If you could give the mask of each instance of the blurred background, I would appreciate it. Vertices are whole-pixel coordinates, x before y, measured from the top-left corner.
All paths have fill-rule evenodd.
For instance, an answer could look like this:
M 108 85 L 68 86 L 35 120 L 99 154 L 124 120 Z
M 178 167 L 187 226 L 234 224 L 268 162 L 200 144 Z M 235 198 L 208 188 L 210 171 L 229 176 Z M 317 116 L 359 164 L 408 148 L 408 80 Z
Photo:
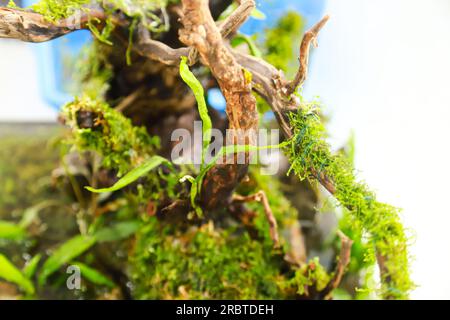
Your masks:
M 327 2 L 325 10 L 332 18 L 320 35 L 318 49 L 314 51 L 310 75 L 303 93 L 308 98 L 319 97 L 329 118 L 330 141 L 336 148 L 344 144 L 353 130 L 356 138 L 356 165 L 361 175 L 376 192 L 381 200 L 403 208 L 402 217 L 413 238 L 411 253 L 416 259 L 412 262 L 413 278 L 418 285 L 411 297 L 421 299 L 450 299 L 450 240 L 447 229 L 450 225 L 450 213 L 445 200 L 448 196 L 447 183 L 450 179 L 450 153 L 447 139 L 450 135 L 450 91 L 449 86 L 450 64 L 450 0 L 336 0 Z M 39 127 L 56 125 L 57 111 L 44 101 L 40 92 L 43 80 L 38 75 L 39 66 L 34 45 L 7 40 L 0 40 L 0 136 L 31 127 L 32 122 Z

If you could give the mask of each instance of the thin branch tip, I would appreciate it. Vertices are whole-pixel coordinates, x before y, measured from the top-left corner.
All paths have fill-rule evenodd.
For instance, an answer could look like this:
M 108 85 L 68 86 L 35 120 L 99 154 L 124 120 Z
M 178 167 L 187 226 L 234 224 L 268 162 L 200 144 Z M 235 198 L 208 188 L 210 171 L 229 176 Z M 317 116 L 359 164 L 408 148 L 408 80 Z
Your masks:
M 292 95 L 305 81 L 307 77 L 309 57 L 309 55 L 311 44 L 315 47 L 318 47 L 317 37 L 322 28 L 324 27 L 330 18 L 330 15 L 325 15 L 323 18 L 304 34 L 304 36 L 300 45 L 300 50 L 299 61 L 300 65 L 298 70 L 294 79 L 286 85 L 285 89 L 285 93 L 288 97 Z

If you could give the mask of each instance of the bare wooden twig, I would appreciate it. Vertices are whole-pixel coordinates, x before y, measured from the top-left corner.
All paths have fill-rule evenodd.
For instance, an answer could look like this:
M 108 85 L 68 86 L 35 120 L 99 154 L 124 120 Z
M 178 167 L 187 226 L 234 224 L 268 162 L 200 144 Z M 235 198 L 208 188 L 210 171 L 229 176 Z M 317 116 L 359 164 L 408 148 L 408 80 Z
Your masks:
M 300 46 L 300 54 L 299 59 L 300 65 L 297 73 L 294 80 L 289 83 L 286 87 L 286 95 L 290 96 L 294 93 L 297 88 L 303 84 L 306 79 L 307 75 L 308 66 L 309 60 L 309 55 L 311 44 L 317 47 L 317 37 L 321 29 L 322 29 L 329 19 L 328 14 L 325 17 L 304 34 L 304 36 Z
M 237 9 L 220 24 L 220 30 L 223 38 L 225 38 L 231 34 L 235 33 L 249 17 L 254 9 L 255 9 L 256 5 L 254 0 L 244 0 L 238 1 L 239 5 Z
M 351 253 L 351 249 L 353 241 L 349 238 L 342 232 L 338 229 L 337 233 L 341 241 L 341 245 L 340 252 L 333 278 L 330 281 L 325 289 L 320 293 L 323 298 L 327 299 L 331 298 L 332 291 L 338 287 L 342 280 L 345 270 L 350 262 Z
M 304 236 L 303 236 L 301 227 L 300 223 L 297 219 L 295 222 L 290 225 L 288 230 L 289 238 L 290 249 L 285 256 L 285 260 L 292 265 L 299 267 L 303 266 L 307 261 L 307 254 Z
M 279 247 L 280 245 L 278 231 L 278 227 L 277 222 L 270 207 L 267 196 L 263 190 L 262 190 L 252 195 L 246 196 L 238 195 L 234 195 L 233 198 L 234 201 L 245 202 L 250 202 L 255 201 L 259 202 L 263 204 L 266 217 L 269 224 L 270 230 L 270 236 L 274 243 L 274 247 Z
M 258 128 L 258 113 L 256 107 L 256 100 L 252 93 L 251 82 L 246 79 L 243 68 L 236 60 L 229 49 L 224 43 L 221 33 L 211 15 L 208 4 L 208 0 L 183 0 L 183 16 L 182 20 L 184 28 L 179 31 L 180 40 L 187 45 L 193 47 L 198 51 L 203 63 L 208 66 L 216 79 L 227 102 L 226 112 L 229 122 L 229 129 L 233 129 L 234 134 L 227 137 L 229 144 L 255 144 L 254 137 L 250 135 L 248 140 L 242 141 L 237 137 L 238 132 L 249 132 Z M 235 160 L 233 164 L 218 164 L 208 171 L 203 182 L 200 201 L 206 209 L 216 208 L 222 204 L 229 204 L 235 188 L 248 172 L 248 162 L 244 164 L 238 164 Z

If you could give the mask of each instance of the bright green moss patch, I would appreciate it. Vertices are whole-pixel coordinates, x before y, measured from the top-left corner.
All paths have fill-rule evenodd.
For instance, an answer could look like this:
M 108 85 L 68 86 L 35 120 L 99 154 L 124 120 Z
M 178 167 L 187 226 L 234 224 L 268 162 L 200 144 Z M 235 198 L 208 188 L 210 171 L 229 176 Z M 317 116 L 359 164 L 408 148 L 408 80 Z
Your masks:
M 80 150 L 84 150 L 95 151 L 103 157 L 103 165 L 107 168 L 117 169 L 119 177 L 151 157 L 159 146 L 159 137 L 150 137 L 144 127 L 136 127 L 132 125 L 131 120 L 122 115 L 121 113 L 111 108 L 105 103 L 92 100 L 89 98 L 82 98 L 66 105 L 63 110 L 67 124 L 73 128 L 73 134 L 69 142 L 74 145 Z
M 334 184 L 336 189 L 334 195 L 341 205 L 348 210 L 352 225 L 357 230 L 361 230 L 360 234 L 367 233 L 370 242 L 376 250 L 378 255 L 385 257 L 385 267 L 387 272 L 382 273 L 382 293 L 384 297 L 407 298 L 409 292 L 414 286 L 409 276 L 409 270 L 407 246 L 407 238 L 399 218 L 399 210 L 392 206 L 377 201 L 374 193 L 363 183 L 356 178 L 353 168 L 342 154 L 333 155 L 326 141 L 326 132 L 319 116 L 318 107 L 313 103 L 304 105 L 296 113 L 291 115 L 290 121 L 295 133 L 289 146 L 286 150 L 292 165 L 291 169 L 302 179 L 311 179 L 319 182 L 322 174 L 328 176 Z
M 131 18 L 138 18 L 142 23 L 146 27 L 153 32 L 168 31 L 167 13 L 165 13 L 165 7 L 170 3 L 176 3 L 178 0 L 108 0 L 104 1 L 96 0 L 42 0 L 31 6 L 34 11 L 41 14 L 50 21 L 56 21 L 67 18 L 82 10 L 89 13 L 90 8 L 100 7 L 108 12 L 112 12 L 116 10 L 120 10 L 126 15 Z M 161 10 L 163 14 L 158 14 Z
M 74 14 L 86 5 L 92 2 L 89 0 L 42 0 L 37 3 L 31 6 L 34 11 L 43 15 L 50 21 L 54 22 L 68 17 Z
M 176 298 L 193 299 L 262 299 L 283 298 L 284 295 L 278 284 L 286 279 L 279 272 L 282 262 L 282 257 L 272 255 L 270 246 L 266 246 L 258 241 L 250 239 L 247 233 L 231 228 L 224 230 L 215 228 L 211 221 L 198 228 L 193 227 L 184 233 L 171 226 L 162 224 L 155 219 L 151 219 L 145 228 L 141 230 L 137 237 L 135 253 L 132 259 L 133 267 L 134 296 L 139 299 L 172 299 Z
M 178 0 L 93 0 L 42 0 L 31 6 L 32 10 L 43 15 L 48 21 L 54 22 L 71 17 L 75 18 L 73 22 L 77 22 L 76 15 L 83 12 L 88 14 L 91 9 L 101 8 L 106 12 L 107 16 L 102 25 L 100 30 L 97 25 L 103 21 L 93 17 L 87 22 L 88 27 L 96 38 L 102 42 L 111 45 L 113 44 L 110 39 L 111 34 L 115 27 L 113 23 L 112 14 L 117 11 L 121 11 L 129 18 L 131 26 L 135 26 L 138 21 L 151 32 L 156 33 L 164 32 L 169 30 L 169 18 L 165 8 L 168 4 L 177 2 Z M 134 27 L 129 29 L 130 35 L 130 49 L 131 45 L 132 34 L 135 28 Z
M 296 292 L 300 295 L 308 294 L 308 288 L 310 287 L 314 288 L 318 292 L 323 291 L 326 287 L 331 279 L 331 277 L 320 263 L 318 257 L 317 257 L 300 267 L 297 271 L 296 269 L 295 276 L 288 282 L 292 285 L 294 285 L 298 288 Z

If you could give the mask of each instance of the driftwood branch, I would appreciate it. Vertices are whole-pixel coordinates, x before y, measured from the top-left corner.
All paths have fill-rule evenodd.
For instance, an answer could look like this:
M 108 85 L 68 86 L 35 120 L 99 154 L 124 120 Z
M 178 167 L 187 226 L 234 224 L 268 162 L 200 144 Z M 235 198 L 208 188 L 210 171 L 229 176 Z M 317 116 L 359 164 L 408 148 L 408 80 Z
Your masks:
M 0 8 L 0 38 L 11 38 L 29 42 L 43 42 L 48 41 L 73 31 L 70 27 L 61 22 L 57 24 L 51 23 L 45 20 L 42 15 L 31 12 L 28 12 L 20 10 L 5 8 Z
M 231 34 L 235 33 L 242 25 L 248 18 L 251 14 L 256 5 L 254 0 L 242 0 L 239 4 L 238 8 L 220 24 L 220 28 L 223 39 L 227 37 Z
M 316 47 L 318 46 L 317 42 L 317 38 L 320 31 L 325 25 L 329 19 L 328 14 L 325 17 L 304 34 L 304 36 L 300 46 L 300 52 L 299 61 L 300 65 L 297 73 L 294 80 L 289 83 L 286 88 L 286 94 L 289 96 L 293 94 L 297 88 L 303 84 L 307 77 L 308 66 L 309 62 L 309 55 L 311 44 L 312 44 Z
M 208 0 L 183 0 L 183 16 L 182 20 L 184 27 L 179 33 L 181 41 L 197 50 L 203 63 L 210 68 L 219 85 L 227 103 L 226 111 L 229 122 L 229 129 L 235 130 L 233 134 L 227 137 L 229 144 L 255 144 L 251 135 L 244 142 L 238 137 L 237 132 L 249 132 L 258 128 L 258 115 L 256 107 L 256 100 L 252 93 L 251 82 L 246 79 L 243 68 L 236 60 L 229 49 L 224 43 L 221 32 L 214 21 L 209 10 Z M 227 204 L 231 199 L 233 191 L 248 171 L 248 162 L 240 164 L 235 161 L 231 164 L 218 164 L 208 171 L 203 183 L 200 200 L 206 209 L 216 208 L 221 204 Z
M 233 200 L 239 202 L 249 202 L 256 201 L 262 203 L 263 205 L 266 218 L 269 224 L 271 238 L 274 244 L 274 247 L 277 248 L 280 246 L 278 231 L 278 227 L 277 222 L 270 207 L 268 199 L 264 191 L 261 191 L 249 196 L 234 195 Z
M 206 0 L 182 1 L 185 6 L 183 21 L 186 25 L 180 36 L 189 47 L 174 49 L 159 41 L 151 39 L 147 30 L 140 29 L 134 50 L 141 55 L 169 66 L 178 66 L 182 56 L 188 56 L 193 47 L 202 53 L 203 62 L 210 67 L 214 75 L 217 79 L 227 101 L 227 111 L 230 121 L 230 128 L 243 129 L 257 128 L 257 116 L 255 103 L 250 91 L 252 89 L 262 96 L 272 108 L 283 134 L 287 139 L 292 138 L 293 134 L 286 114 L 299 108 L 300 102 L 286 94 L 286 88 L 289 84 L 282 72 L 263 60 L 252 56 L 240 53 L 226 46 L 223 41 L 221 30 L 228 29 L 228 25 L 233 25 L 234 18 L 218 27 L 212 19 Z M 76 30 L 75 26 L 67 22 L 77 20 L 69 18 L 57 24 L 49 23 L 39 14 L 21 10 L 5 8 L 0 8 L 0 37 L 17 39 L 28 42 L 40 42 L 50 40 Z M 210 172 L 222 176 L 230 174 L 229 178 L 213 181 L 213 177 L 204 180 L 213 182 L 205 189 L 212 194 L 205 194 L 207 207 L 215 207 L 219 202 L 211 196 L 217 193 L 219 189 L 229 188 L 230 182 L 237 183 L 246 175 L 245 164 L 241 171 L 228 172 L 229 166 L 222 166 L 218 172 L 218 166 Z M 328 19 L 327 16 L 307 33 L 302 43 L 311 43 Z M 317 175 L 320 183 L 333 195 L 336 189 L 331 179 L 324 172 Z M 252 84 L 246 84 L 243 69 L 248 70 L 252 75 Z M 94 16 L 100 21 L 106 16 L 99 9 L 89 15 Z M 81 28 L 87 28 L 88 15 L 81 18 Z M 250 8 L 252 0 L 242 2 L 240 8 Z M 307 49 L 299 60 L 307 61 Z M 308 69 L 300 67 L 300 75 Z M 118 17 L 116 23 L 125 24 Z M 230 196 L 235 188 L 231 188 L 228 192 Z M 249 9 L 241 9 L 247 13 Z
M 342 280 L 345 270 L 350 262 L 351 254 L 351 249 L 353 242 L 352 240 L 339 230 L 337 233 L 341 241 L 341 246 L 336 268 L 333 277 L 330 281 L 325 289 L 321 292 L 321 296 L 326 299 L 331 298 L 331 294 L 333 290 L 334 290 L 338 287 Z
M 87 13 L 80 11 L 77 15 L 61 20 L 56 23 L 48 21 L 40 14 L 25 10 L 0 7 L 0 38 L 7 38 L 36 43 L 49 41 L 67 34 L 74 31 L 82 29 L 86 29 L 90 21 L 96 25 L 100 25 L 105 20 L 107 16 L 105 12 L 101 10 L 91 10 Z M 113 23 L 116 25 L 123 25 L 128 22 L 113 16 Z
M 222 22 L 218 24 L 219 29 L 223 39 L 236 32 L 243 23 L 247 20 L 255 6 L 254 0 L 238 0 L 239 5 L 238 8 L 233 12 Z M 193 65 L 197 62 L 199 57 L 198 50 L 194 47 L 192 47 L 188 55 L 189 61 L 189 65 Z M 181 12 L 181 17 L 185 16 Z
M 184 9 L 182 18 L 185 28 L 180 34 L 180 38 L 188 47 L 174 49 L 161 42 L 152 39 L 147 32 L 139 30 L 137 42 L 132 48 L 140 55 L 169 66 L 178 66 L 182 56 L 192 56 L 191 64 L 197 61 L 197 50 L 204 64 L 210 67 L 213 74 L 217 80 L 227 101 L 227 112 L 230 122 L 230 128 L 241 129 L 257 128 L 257 119 L 256 104 L 250 90 L 255 91 L 268 102 L 274 113 L 284 136 L 288 139 L 294 136 L 288 120 L 287 114 L 298 109 L 301 103 L 291 95 L 306 79 L 310 45 L 315 43 L 319 32 L 328 20 L 328 15 L 305 34 L 300 47 L 300 66 L 294 80 L 288 82 L 282 72 L 263 60 L 235 51 L 224 43 L 223 38 L 234 31 L 245 19 L 253 4 L 253 0 L 243 1 L 238 9 L 243 12 L 232 16 L 217 27 L 209 11 L 207 0 L 183 0 Z M 18 9 L 0 8 L 0 38 L 9 38 L 29 42 L 41 42 L 48 41 L 79 29 L 86 29 L 88 21 L 93 18 L 101 22 L 106 16 L 104 12 L 98 10 L 82 15 L 76 19 L 69 18 L 57 23 L 48 22 L 39 14 Z M 230 200 L 235 187 L 247 173 L 248 165 L 216 165 L 208 174 L 203 185 L 202 202 L 206 209 L 215 207 Z M 333 195 L 337 191 L 334 182 L 326 174 L 312 171 L 321 185 Z M 378 254 L 378 262 L 382 274 L 389 274 L 384 262 L 386 258 Z M 246 83 L 243 68 L 252 74 L 252 83 Z M 115 23 L 124 26 L 128 23 L 117 17 Z

